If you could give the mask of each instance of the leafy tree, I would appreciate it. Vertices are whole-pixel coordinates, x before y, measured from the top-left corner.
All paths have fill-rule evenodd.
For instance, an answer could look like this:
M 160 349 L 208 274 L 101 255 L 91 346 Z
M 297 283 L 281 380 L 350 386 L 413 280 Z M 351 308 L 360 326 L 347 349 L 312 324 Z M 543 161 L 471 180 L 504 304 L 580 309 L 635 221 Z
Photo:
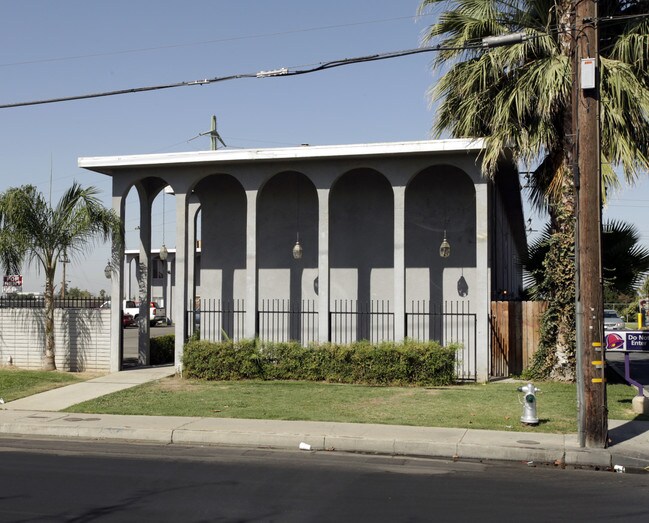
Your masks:
M 434 132 L 437 136 L 448 133 L 456 137 L 484 137 L 486 146 L 483 161 L 484 175 L 494 175 L 503 150 L 509 148 L 514 158 L 530 172 L 531 202 L 549 213 L 551 236 L 544 269 L 550 301 L 543 323 L 539 358 L 544 357 L 543 373 L 559 379 L 574 379 L 574 243 L 575 199 L 571 152 L 572 140 L 572 51 L 575 38 L 573 1 L 567 0 L 423 0 L 419 12 L 442 11 L 437 22 L 429 27 L 424 37 L 425 43 L 441 45 L 432 69 L 442 76 L 429 93 L 437 108 Z M 599 5 L 601 130 L 602 174 L 605 189 L 618 185 L 615 166 L 630 183 L 649 168 L 649 17 L 649 0 L 600 0 Z M 516 44 L 492 48 L 480 45 L 483 38 L 523 31 L 527 39 Z
M 87 299 L 92 298 L 92 293 L 87 290 L 83 290 L 77 287 L 73 287 L 66 290 L 65 297 L 72 299 Z
M 625 302 L 626 306 L 618 311 L 622 317 L 626 317 L 628 321 L 634 321 L 637 313 L 641 312 L 646 316 L 647 312 L 646 307 L 642 309 L 640 302 L 642 300 L 647 300 L 649 296 L 649 274 L 645 274 L 635 293 L 630 296 L 623 296 L 617 295 L 614 299 L 610 299 L 605 295 L 605 302 L 621 304 Z
M 645 298 L 649 297 L 649 275 L 648 275 L 644 278 L 643 282 L 640 287 L 639 292 L 641 298 Z
M 120 218 L 111 210 L 105 208 L 97 197 L 98 191 L 93 187 L 83 188 L 75 182 L 63 195 L 54 208 L 34 186 L 28 185 L 9 189 L 0 195 L 0 262 L 8 273 L 18 273 L 25 260 L 45 273 L 45 347 L 44 370 L 55 370 L 54 305 L 54 291 L 57 262 L 65 254 L 71 257 L 79 256 L 88 252 L 88 245 L 99 239 L 105 241 L 115 237 L 121 246 L 122 230 Z M 115 259 L 119 258 L 119 252 L 114 252 Z

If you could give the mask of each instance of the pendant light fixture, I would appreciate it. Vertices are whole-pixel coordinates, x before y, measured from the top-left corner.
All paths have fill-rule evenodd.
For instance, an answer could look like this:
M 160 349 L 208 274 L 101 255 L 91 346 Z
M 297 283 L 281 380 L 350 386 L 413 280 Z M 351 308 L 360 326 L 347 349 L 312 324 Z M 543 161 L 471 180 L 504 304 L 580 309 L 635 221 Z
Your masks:
M 292 253 L 294 259 L 298 260 L 302 258 L 303 252 L 302 246 L 300 245 L 299 238 L 299 231 L 297 234 L 297 239 L 295 245 L 293 246 Z
M 299 229 L 300 195 L 300 174 L 296 173 L 296 242 L 292 250 L 292 255 L 294 259 L 298 260 L 302 258 L 303 253 L 303 249 L 300 244 L 299 237 Z
M 449 257 L 451 252 L 451 248 L 446 236 L 446 230 L 444 230 L 444 237 L 439 249 L 439 253 L 440 257 L 444 258 L 448 258 Z

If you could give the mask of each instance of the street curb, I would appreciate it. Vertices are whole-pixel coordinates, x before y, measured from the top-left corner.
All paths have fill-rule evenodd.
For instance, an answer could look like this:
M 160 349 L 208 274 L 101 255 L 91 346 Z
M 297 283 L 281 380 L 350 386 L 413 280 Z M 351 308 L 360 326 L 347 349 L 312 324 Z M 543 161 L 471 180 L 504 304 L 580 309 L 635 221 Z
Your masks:
M 492 446 L 417 440 L 400 440 L 389 438 L 314 435 L 309 433 L 239 432 L 213 432 L 196 430 L 119 427 L 83 427 L 37 426 L 19 423 L 5 423 L 0 426 L 0 434 L 7 436 L 57 437 L 71 439 L 110 440 L 116 441 L 165 444 L 262 448 L 297 450 L 301 443 L 306 443 L 311 451 L 328 451 L 459 460 L 478 460 L 527 462 L 581 466 L 610 467 L 610 454 L 604 451 L 593 461 L 593 451 L 566 453 L 561 449 L 544 449 L 525 447 Z
M 4 436 L 23 436 L 150 443 L 168 445 L 190 445 L 295 450 L 330 451 L 457 460 L 525 462 L 529 464 L 546 464 L 564 467 L 590 467 L 609 470 L 615 465 L 639 470 L 649 466 L 649 455 L 645 449 L 649 425 L 636 425 L 627 431 L 627 438 L 619 437 L 619 443 L 607 449 L 586 449 L 578 447 L 576 435 L 521 432 L 509 432 L 469 429 L 399 426 L 368 424 L 215 418 L 76 414 L 63 412 L 0 410 L 0 434 Z M 622 422 L 618 431 L 626 428 Z

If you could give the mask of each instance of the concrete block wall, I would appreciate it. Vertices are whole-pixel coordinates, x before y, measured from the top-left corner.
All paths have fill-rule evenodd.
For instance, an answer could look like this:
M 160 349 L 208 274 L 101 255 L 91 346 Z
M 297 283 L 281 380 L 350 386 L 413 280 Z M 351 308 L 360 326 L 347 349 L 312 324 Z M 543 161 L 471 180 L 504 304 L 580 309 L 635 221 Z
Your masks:
M 55 359 L 58 370 L 75 372 L 88 371 L 107 372 L 110 368 L 110 309 L 56 309 L 55 314 Z M 0 309 L 0 366 L 10 365 L 23 369 L 42 369 L 42 360 L 45 346 L 44 323 L 44 311 L 40 309 Z

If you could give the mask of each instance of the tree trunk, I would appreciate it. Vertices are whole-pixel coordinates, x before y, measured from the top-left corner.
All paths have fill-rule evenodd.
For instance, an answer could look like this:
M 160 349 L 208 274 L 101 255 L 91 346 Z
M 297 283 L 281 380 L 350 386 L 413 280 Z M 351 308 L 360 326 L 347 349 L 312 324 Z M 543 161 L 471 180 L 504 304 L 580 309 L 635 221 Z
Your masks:
M 54 319 L 54 284 L 55 270 L 47 267 L 46 272 L 45 299 L 45 341 L 46 345 L 43 363 L 43 370 L 56 370 L 55 355 Z
M 548 297 L 548 306 L 541 320 L 539 347 L 530 370 L 532 376 L 540 378 L 550 378 L 562 381 L 575 381 L 575 275 L 574 246 L 574 215 L 575 211 L 574 184 L 566 158 L 559 160 L 554 179 L 560 182 L 559 197 L 554 198 L 550 205 L 550 214 L 552 234 L 549 249 L 544 261 L 544 278 L 539 287 L 542 294 Z
M 574 188 L 570 174 L 568 173 L 566 185 L 563 199 L 556 213 L 556 239 L 553 243 L 554 249 L 550 249 L 549 256 L 557 256 L 553 261 L 546 261 L 553 269 L 552 279 L 554 280 L 554 300 L 557 311 L 557 331 L 555 343 L 555 353 L 550 373 L 552 379 L 563 381 L 574 381 L 576 364 L 575 349 L 576 344 L 575 289 L 575 247 L 574 243 L 575 225 L 575 213 Z
M 575 227 L 576 199 L 573 173 L 571 168 L 573 151 L 571 147 L 573 128 L 573 110 L 574 100 L 570 99 L 563 116 L 563 150 L 555 152 L 555 189 L 549 193 L 549 210 L 553 235 L 551 246 L 545 262 L 546 272 L 547 294 L 551 297 L 550 304 L 544 320 L 553 323 L 552 328 L 546 325 L 544 342 L 548 349 L 545 364 L 546 373 L 550 378 L 562 381 L 574 381 L 576 365 L 575 269 Z M 562 27 L 571 27 L 573 18 L 573 5 L 571 0 L 561 0 L 556 7 L 558 19 Z M 567 31 L 559 37 L 561 53 L 569 57 L 573 54 L 574 35 Z

